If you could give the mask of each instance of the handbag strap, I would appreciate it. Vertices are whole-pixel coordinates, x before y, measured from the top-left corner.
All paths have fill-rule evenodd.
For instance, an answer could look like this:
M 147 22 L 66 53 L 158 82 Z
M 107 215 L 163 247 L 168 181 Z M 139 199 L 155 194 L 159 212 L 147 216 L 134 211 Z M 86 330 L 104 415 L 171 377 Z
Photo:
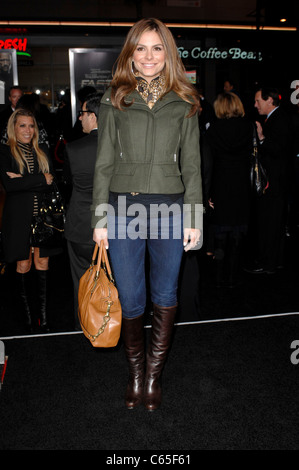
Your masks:
M 101 240 L 100 244 L 100 248 L 96 243 L 94 250 L 92 260 L 93 267 L 96 263 L 96 258 L 97 260 L 97 267 L 96 272 L 98 276 L 99 273 L 102 266 L 106 272 L 107 276 L 109 277 L 110 281 L 114 283 L 114 280 L 111 269 L 107 253 L 103 240 Z

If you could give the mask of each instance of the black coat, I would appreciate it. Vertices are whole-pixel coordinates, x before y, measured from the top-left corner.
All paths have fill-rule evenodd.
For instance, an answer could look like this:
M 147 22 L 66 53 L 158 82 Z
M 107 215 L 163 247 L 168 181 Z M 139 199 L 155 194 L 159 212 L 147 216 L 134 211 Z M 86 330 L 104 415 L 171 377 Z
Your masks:
M 34 169 L 33 173 L 29 173 L 25 167 L 23 177 L 13 178 L 9 178 L 6 172 L 20 173 L 19 169 L 8 145 L 4 144 L 0 144 L 0 178 L 6 193 L 2 219 L 2 237 L 4 256 L 5 262 L 11 262 L 28 259 L 30 247 L 30 235 L 33 212 L 34 200 L 36 194 L 39 202 L 43 194 L 52 188 L 47 183 L 44 174 L 38 172 L 38 167 L 37 158 L 34 156 Z M 40 249 L 40 256 L 46 257 L 54 253 L 53 250 L 44 249 Z M 47 146 L 40 148 L 47 154 Z
M 280 197 L 285 197 L 288 186 L 288 172 L 290 163 L 291 147 L 292 140 L 291 135 L 291 124 L 288 115 L 279 107 L 272 113 L 263 125 L 263 133 L 265 137 L 265 141 L 261 144 L 260 149 L 261 161 L 267 173 L 269 181 L 269 187 L 267 190 L 267 196 Z
M 94 244 L 93 239 L 93 230 L 91 226 L 91 210 L 93 187 L 94 170 L 97 151 L 97 143 L 98 135 L 97 130 L 93 130 L 91 133 L 80 139 L 66 145 L 65 170 L 65 177 L 72 185 L 72 191 L 70 203 L 67 209 L 65 228 L 65 238 L 70 241 L 77 243 L 90 244 Z
M 227 226 L 232 227 L 248 225 L 250 205 L 250 159 L 252 151 L 253 139 L 253 124 L 245 118 L 237 117 L 239 118 L 221 119 L 216 119 L 211 125 L 206 134 L 208 145 L 210 150 L 209 155 L 210 161 L 207 167 L 211 166 L 210 176 L 210 181 L 207 188 L 208 194 L 214 204 L 214 210 L 211 210 L 211 223 L 220 226 Z
M 288 193 L 291 180 L 289 170 L 291 152 L 291 125 L 287 114 L 279 107 L 273 111 L 263 125 L 263 134 L 265 138 L 264 142 L 260 145 L 260 152 L 261 160 L 266 171 L 269 181 L 269 186 L 264 195 L 256 200 L 257 225 L 259 231 L 257 256 L 259 265 L 270 271 L 274 271 L 284 263 L 284 251 L 285 231 L 287 200 Z

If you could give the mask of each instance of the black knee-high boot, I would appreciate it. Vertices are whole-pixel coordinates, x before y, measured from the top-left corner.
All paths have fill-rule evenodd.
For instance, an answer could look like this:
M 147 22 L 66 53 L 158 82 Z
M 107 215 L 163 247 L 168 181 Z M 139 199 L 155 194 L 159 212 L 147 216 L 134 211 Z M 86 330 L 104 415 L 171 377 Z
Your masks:
M 32 323 L 32 319 L 30 306 L 29 299 L 30 283 L 32 278 L 30 272 L 24 273 L 22 273 L 16 272 L 16 277 L 18 289 L 19 294 L 23 309 L 24 316 L 25 322 L 27 328 L 31 333 L 33 327 Z
M 162 307 L 154 304 L 154 309 L 152 327 L 151 338 L 147 354 L 145 382 L 144 389 L 144 394 L 143 398 L 145 407 L 150 411 L 156 410 L 160 406 L 162 398 L 162 393 L 160 381 L 160 377 L 166 360 L 171 343 L 174 322 L 177 309 L 177 306 L 169 307 Z
M 49 330 L 48 322 L 47 317 L 47 296 L 48 274 L 48 270 L 36 270 L 37 276 L 38 289 L 39 311 L 40 326 L 41 328 L 44 332 L 48 332 Z
M 135 409 L 142 401 L 143 396 L 144 374 L 145 353 L 144 348 L 144 332 L 143 315 L 136 318 L 130 319 L 122 318 L 122 337 L 124 342 L 124 346 L 129 368 L 129 376 L 125 399 L 126 405 L 128 409 Z

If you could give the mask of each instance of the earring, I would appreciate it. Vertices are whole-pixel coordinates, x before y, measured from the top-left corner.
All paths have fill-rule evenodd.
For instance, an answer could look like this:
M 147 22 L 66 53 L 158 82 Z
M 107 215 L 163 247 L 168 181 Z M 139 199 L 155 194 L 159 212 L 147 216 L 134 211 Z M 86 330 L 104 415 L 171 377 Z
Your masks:
M 134 77 L 136 77 L 140 74 L 139 73 L 135 68 L 134 66 L 134 62 L 132 59 L 131 64 L 131 71 Z

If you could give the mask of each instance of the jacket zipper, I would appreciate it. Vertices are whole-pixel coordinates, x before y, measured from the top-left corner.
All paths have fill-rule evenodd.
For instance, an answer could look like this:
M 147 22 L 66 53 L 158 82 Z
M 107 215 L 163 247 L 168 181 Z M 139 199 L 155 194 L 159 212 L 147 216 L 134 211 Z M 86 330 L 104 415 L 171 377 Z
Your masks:
M 123 156 L 121 141 L 120 136 L 120 131 L 118 128 L 118 139 L 120 150 L 120 157 L 122 160 Z
M 176 147 L 176 149 L 174 155 L 174 162 L 177 162 L 177 157 L 179 148 L 180 138 L 180 134 L 178 140 Z

